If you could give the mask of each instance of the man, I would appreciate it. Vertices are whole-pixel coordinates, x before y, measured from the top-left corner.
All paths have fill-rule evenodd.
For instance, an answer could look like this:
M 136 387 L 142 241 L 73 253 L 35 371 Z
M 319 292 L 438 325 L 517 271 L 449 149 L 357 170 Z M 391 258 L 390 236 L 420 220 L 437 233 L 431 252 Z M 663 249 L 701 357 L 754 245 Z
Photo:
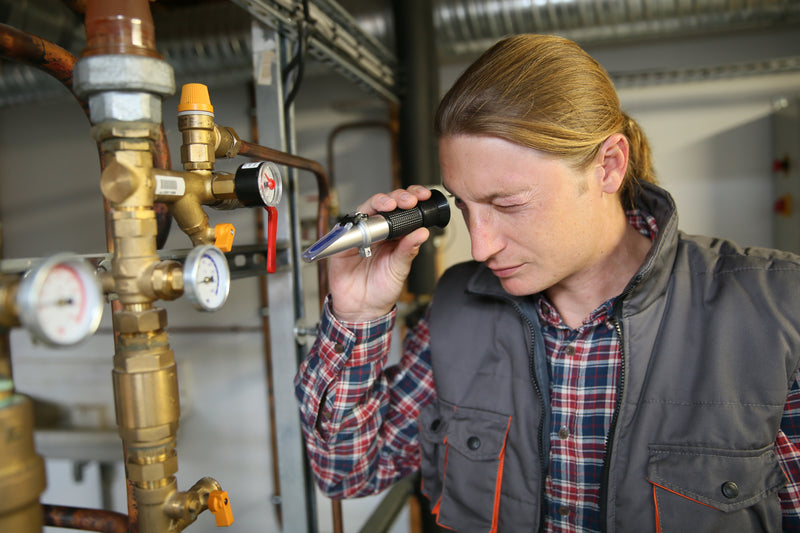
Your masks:
M 427 314 L 408 336 L 400 365 L 385 368 L 395 305 L 413 258 L 428 235 L 424 228 L 377 248 L 369 260 L 353 252 L 330 259 L 331 293 L 324 310 L 318 339 L 296 380 L 309 456 L 321 487 L 334 498 L 375 493 L 417 468 L 440 525 L 459 531 L 774 531 L 798 527 L 798 396 L 796 380 L 800 350 L 800 309 L 792 297 L 800 281 L 800 260 L 789 253 L 739 248 L 733 243 L 681 234 L 672 198 L 655 184 L 647 140 L 635 122 L 623 113 L 606 71 L 574 43 L 553 36 L 519 35 L 499 42 L 471 65 L 442 100 L 436 118 L 443 182 L 468 224 L 474 261 L 451 268 L 441 279 Z M 430 194 L 425 188 L 413 187 L 372 198 L 359 209 L 368 213 L 411 207 Z

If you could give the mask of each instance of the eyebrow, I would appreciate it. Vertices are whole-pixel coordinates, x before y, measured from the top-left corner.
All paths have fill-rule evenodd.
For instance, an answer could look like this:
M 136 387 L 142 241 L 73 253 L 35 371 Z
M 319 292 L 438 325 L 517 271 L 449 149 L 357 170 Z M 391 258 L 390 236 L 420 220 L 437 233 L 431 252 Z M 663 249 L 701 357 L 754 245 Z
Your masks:
M 518 196 L 524 193 L 524 191 L 519 191 L 515 192 L 499 192 L 491 193 L 481 197 L 475 198 L 474 201 L 478 203 L 491 203 L 495 200 L 504 198 L 508 198 Z M 454 199 L 461 200 L 461 198 L 450 191 L 445 187 L 444 187 L 449 197 Z
M 507 198 L 525 194 L 530 191 L 524 190 L 516 190 L 518 191 L 500 192 L 496 192 L 487 194 L 484 196 L 476 198 L 475 201 L 479 203 L 483 202 L 490 203 L 499 198 Z M 448 189 L 444 182 L 440 182 L 441 186 L 446 192 L 449 198 L 453 198 L 461 201 L 461 198 Z

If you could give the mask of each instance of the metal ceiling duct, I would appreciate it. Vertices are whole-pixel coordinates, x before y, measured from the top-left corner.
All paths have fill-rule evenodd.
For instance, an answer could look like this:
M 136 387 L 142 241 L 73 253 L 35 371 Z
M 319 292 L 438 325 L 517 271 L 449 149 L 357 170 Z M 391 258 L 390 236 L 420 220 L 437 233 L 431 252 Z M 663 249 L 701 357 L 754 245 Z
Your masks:
M 524 32 L 556 33 L 584 44 L 615 43 L 631 41 L 660 40 L 725 32 L 794 28 L 800 28 L 800 0 L 433 0 L 435 32 L 439 58 L 441 62 L 464 61 L 470 59 L 504 36 Z M 250 77 L 249 13 L 222 1 L 172 4 L 166 2 L 155 9 L 158 47 L 175 70 L 177 79 L 186 76 L 210 81 L 239 80 Z M 77 54 L 74 48 L 75 36 L 82 33 L 82 22 L 65 7 L 63 0 L 0 0 L 0 21 L 49 39 Z M 0 73 L 0 106 L 62 94 L 63 90 L 46 77 L 26 67 L 5 62 Z M 349 13 L 367 35 L 394 49 L 393 22 L 387 0 L 339 0 L 338 4 Z M 292 2 L 301 7 L 302 0 L 237 0 L 240 5 L 274 3 L 277 10 Z M 763 66 L 749 71 L 752 75 L 763 73 Z M 325 4 L 335 4 L 334 0 L 324 0 Z
M 591 44 L 705 34 L 726 31 L 782 27 L 800 22 L 800 3 L 795 0 L 511 0 L 437 0 L 435 4 L 435 21 L 442 54 L 456 57 L 480 53 L 504 35 L 525 32 L 556 33 L 585 44 Z

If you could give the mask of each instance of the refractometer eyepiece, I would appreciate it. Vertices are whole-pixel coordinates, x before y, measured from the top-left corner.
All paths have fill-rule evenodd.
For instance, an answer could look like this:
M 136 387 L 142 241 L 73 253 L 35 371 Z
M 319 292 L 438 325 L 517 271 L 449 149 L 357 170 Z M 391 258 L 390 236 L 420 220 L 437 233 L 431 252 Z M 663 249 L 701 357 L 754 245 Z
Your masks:
M 304 252 L 301 257 L 307 262 L 312 262 L 352 248 L 358 248 L 363 257 L 371 256 L 370 244 L 380 241 L 399 238 L 421 227 L 437 227 L 444 228 L 450 221 L 450 206 L 444 194 L 434 188 L 428 200 L 421 201 L 412 209 L 397 209 L 393 211 L 369 216 L 359 213 L 355 213 L 345 216 L 332 230 Z

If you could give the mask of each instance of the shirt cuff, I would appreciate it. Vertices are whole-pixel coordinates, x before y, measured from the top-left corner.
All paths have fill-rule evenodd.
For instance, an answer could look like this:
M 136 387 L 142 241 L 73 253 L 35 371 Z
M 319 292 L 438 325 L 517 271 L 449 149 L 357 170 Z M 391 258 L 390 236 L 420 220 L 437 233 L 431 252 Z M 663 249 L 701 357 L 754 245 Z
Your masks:
M 328 295 L 324 303 L 318 330 L 318 337 L 323 353 L 332 354 L 342 358 L 342 366 L 352 367 L 371 363 L 380 359 L 386 353 L 380 347 L 389 345 L 388 337 L 393 329 L 396 320 L 397 308 L 395 307 L 386 315 L 369 321 L 359 322 L 340 321 L 332 312 L 331 296 Z

